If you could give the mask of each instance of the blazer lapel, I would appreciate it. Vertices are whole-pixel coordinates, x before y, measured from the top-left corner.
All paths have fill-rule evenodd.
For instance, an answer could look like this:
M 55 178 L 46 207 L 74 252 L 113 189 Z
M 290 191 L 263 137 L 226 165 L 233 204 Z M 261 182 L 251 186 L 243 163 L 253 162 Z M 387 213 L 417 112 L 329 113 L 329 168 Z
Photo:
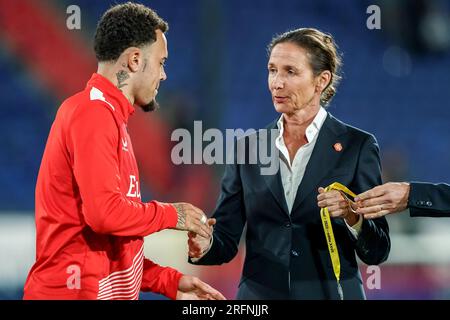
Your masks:
M 278 170 L 276 174 L 272 175 L 263 175 L 263 177 L 269 189 L 279 205 L 288 216 L 290 216 L 288 208 L 285 197 L 281 179 L 280 170 Z
M 332 169 L 336 166 L 341 154 L 334 149 L 334 144 L 342 142 L 337 138 L 347 130 L 345 126 L 328 113 L 327 117 L 320 131 L 313 151 L 309 161 L 306 167 L 304 176 L 299 186 L 294 203 L 291 211 L 294 212 L 310 193 L 315 189 L 317 185 L 328 173 Z
M 288 217 L 290 216 L 282 184 L 281 175 L 279 166 L 276 174 L 270 175 L 262 175 L 263 179 L 267 185 L 268 188 L 271 192 L 276 201 Z M 278 119 L 276 119 L 275 122 L 266 127 L 266 130 L 268 130 L 268 142 L 272 141 L 271 138 L 271 129 L 277 128 L 277 123 Z M 279 149 L 275 148 L 276 155 L 270 155 L 271 157 L 275 157 L 274 161 L 279 161 Z M 261 163 L 259 162 L 259 170 L 261 170 Z M 259 140 L 260 143 L 265 143 L 267 142 Z M 268 151 L 269 153 L 271 148 L 270 147 Z

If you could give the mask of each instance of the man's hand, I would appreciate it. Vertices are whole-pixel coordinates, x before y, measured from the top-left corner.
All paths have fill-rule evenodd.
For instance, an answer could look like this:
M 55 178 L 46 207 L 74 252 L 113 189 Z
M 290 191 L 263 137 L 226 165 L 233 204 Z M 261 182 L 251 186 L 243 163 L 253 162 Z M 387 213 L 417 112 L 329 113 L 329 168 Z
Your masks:
M 318 190 L 319 194 L 317 198 L 319 207 L 322 208 L 328 207 L 328 210 L 331 217 L 336 218 L 344 218 L 346 222 L 349 226 L 353 226 L 358 222 L 359 218 L 354 209 L 351 205 L 350 201 L 345 197 L 340 192 L 336 190 L 331 190 L 326 193 L 324 188 L 320 187 Z
M 355 211 L 359 214 L 364 216 L 364 218 L 371 219 L 380 217 L 385 215 L 402 211 L 406 209 L 408 201 L 410 189 L 409 183 L 403 183 L 391 182 L 376 187 L 358 195 L 355 199 L 358 209 Z
M 205 251 L 209 247 L 211 240 L 211 236 L 207 237 L 204 237 L 196 234 L 192 232 L 188 232 L 188 237 L 189 257 L 194 258 L 201 258 L 203 255 Z M 211 233 L 216 222 L 216 219 L 212 218 L 207 220 L 207 224 L 210 229 Z
M 202 281 L 196 277 L 188 275 L 183 275 L 180 279 L 177 293 L 176 300 L 226 300 L 226 298 L 218 291 Z
M 175 229 L 180 230 L 190 231 L 200 235 L 204 237 L 210 237 L 212 233 L 211 228 L 206 224 L 207 220 L 206 216 L 202 210 L 188 203 L 171 203 L 176 209 L 178 216 L 178 221 Z

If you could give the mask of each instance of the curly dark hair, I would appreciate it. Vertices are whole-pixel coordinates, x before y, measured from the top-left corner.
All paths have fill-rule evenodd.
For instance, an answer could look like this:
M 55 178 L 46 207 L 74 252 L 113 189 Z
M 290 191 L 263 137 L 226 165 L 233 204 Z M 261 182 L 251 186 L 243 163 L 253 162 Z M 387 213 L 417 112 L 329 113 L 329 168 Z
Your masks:
M 149 8 L 141 4 L 129 2 L 117 5 L 112 7 L 104 13 L 97 26 L 94 43 L 94 48 L 98 62 L 109 61 L 116 61 L 125 49 L 131 47 L 140 47 L 144 45 L 150 44 L 156 41 L 156 30 L 160 30 L 165 33 L 168 29 L 168 24 L 158 16 L 156 12 Z

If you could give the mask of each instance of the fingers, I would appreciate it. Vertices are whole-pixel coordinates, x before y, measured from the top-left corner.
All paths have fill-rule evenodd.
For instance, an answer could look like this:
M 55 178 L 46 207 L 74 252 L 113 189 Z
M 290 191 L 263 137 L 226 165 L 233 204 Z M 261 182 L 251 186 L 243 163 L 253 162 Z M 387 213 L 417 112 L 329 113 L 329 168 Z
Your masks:
M 363 218 L 371 219 L 380 217 L 390 213 L 391 211 L 391 206 L 388 202 L 384 202 L 384 203 L 377 204 L 366 207 L 361 207 L 356 210 L 356 213 L 365 217 Z
M 349 204 L 346 197 L 345 197 L 337 190 L 333 190 L 325 192 L 323 188 L 318 188 L 319 194 L 317 197 L 318 203 L 319 208 L 328 208 L 328 211 L 331 217 L 336 218 L 341 217 L 345 217 L 348 213 Z
M 188 203 L 173 203 L 172 205 L 174 206 L 177 212 L 178 219 L 177 224 L 175 228 L 179 230 L 184 230 L 192 232 L 206 238 L 210 238 L 212 236 L 213 228 L 212 226 L 216 223 L 216 219 L 208 219 L 202 210 Z M 191 233 L 188 237 L 192 238 L 195 236 Z
M 189 257 L 194 258 L 199 258 L 202 252 L 202 249 L 199 243 L 195 241 L 190 238 L 189 240 L 188 238 L 188 251 Z
M 227 300 L 220 292 L 214 289 L 212 289 L 216 292 L 212 293 L 211 294 L 211 300 Z
M 201 258 L 207 248 L 209 247 L 211 239 L 210 237 L 208 238 L 203 237 L 193 232 L 188 232 L 188 253 L 189 257 L 194 258 Z
M 197 234 L 191 231 L 188 232 L 188 237 L 191 238 L 195 238 Z
M 386 215 L 390 213 L 390 211 L 388 210 L 382 210 L 375 213 L 363 214 L 363 217 L 366 219 L 372 219 L 379 218 Z
M 359 201 L 357 202 L 360 207 L 368 207 L 380 205 L 386 202 L 384 197 L 382 196 L 378 196 L 380 197 L 365 199 L 367 200 Z
M 357 214 L 362 216 L 367 219 L 371 219 L 378 218 L 390 213 L 391 205 L 389 201 L 385 200 L 385 196 L 376 198 L 370 199 L 363 201 L 357 202 L 355 207 L 353 208 L 353 212 Z
M 186 228 L 192 232 L 206 238 L 210 238 L 212 236 L 212 232 L 210 228 L 204 224 L 202 224 L 198 221 L 193 220 L 188 223 Z
M 355 198 L 354 209 L 356 208 L 356 213 L 367 219 L 373 219 L 378 218 L 390 213 L 392 205 L 389 201 L 387 191 L 388 185 L 379 186 L 360 194 Z M 349 202 L 336 190 L 333 190 L 326 192 L 324 188 L 318 188 L 319 194 L 317 198 L 319 208 L 328 208 L 330 216 L 334 218 L 341 217 L 345 217 L 348 213 Z
M 216 224 L 216 220 L 215 218 L 211 218 L 207 220 L 207 225 L 211 227 L 215 225 Z
M 409 184 L 403 183 L 390 182 L 366 192 L 357 197 L 359 208 L 356 212 L 369 219 L 380 217 L 389 214 L 402 211 L 407 208 L 409 193 Z
M 204 224 L 201 220 L 203 216 L 205 220 L 206 218 L 206 214 L 205 216 L 202 212 L 202 215 L 200 219 L 200 223 L 199 221 L 195 221 L 194 224 L 194 230 L 191 231 L 193 231 L 202 236 L 202 237 L 209 238 L 212 236 L 213 231 L 213 227 L 216 223 L 216 219 L 212 218 L 206 220 Z
M 214 219 L 208 219 L 208 222 L 205 224 L 209 227 L 208 229 L 210 234 L 212 235 L 213 229 L 213 227 L 216 222 L 216 220 Z M 197 235 L 198 234 L 192 231 L 189 231 L 188 233 L 188 237 L 191 238 L 195 238 Z
M 188 254 L 189 257 L 192 258 L 201 258 L 201 252 L 199 251 L 189 251 Z
M 189 203 L 188 212 L 189 212 L 191 217 L 197 222 L 201 224 L 206 224 L 207 220 L 207 218 L 203 211 L 200 209 L 190 204 Z
M 348 212 L 348 206 L 347 206 L 343 208 L 337 205 L 336 205 L 328 208 L 329 213 L 331 217 L 335 218 L 342 217 L 346 216 Z
M 212 229 L 207 224 L 207 220 L 206 216 L 202 210 L 190 204 L 185 204 L 184 211 L 186 219 L 186 229 L 200 235 L 204 237 L 210 237 L 212 234 Z
M 384 185 L 378 186 L 359 195 L 355 198 L 356 203 L 357 201 L 358 207 L 356 213 L 363 216 L 366 219 L 373 219 L 378 218 L 390 213 L 389 209 L 391 205 L 388 198 L 388 194 L 386 192 L 388 185 L 386 184 Z
M 194 231 L 196 232 L 189 232 L 188 235 L 191 238 L 195 238 L 195 235 L 198 234 L 202 236 L 203 237 L 210 238 L 212 235 L 213 231 L 213 227 L 216 223 L 216 219 L 212 218 L 209 219 L 205 221 L 207 222 L 203 224 L 202 223 L 198 224 L 198 222 L 194 222 L 195 226 L 198 228 L 199 228 L 205 232 L 205 233 Z
M 321 208 L 330 207 L 339 204 L 339 207 L 343 208 L 348 206 L 347 200 L 341 195 L 339 191 L 334 190 L 319 194 L 317 198 L 318 202 L 318 206 Z
M 218 291 L 210 286 L 199 279 L 198 278 L 195 282 L 195 286 L 201 291 L 200 295 L 209 295 L 211 299 L 212 300 L 226 300 L 226 298 Z
M 355 212 L 365 217 L 369 219 L 378 217 L 378 215 L 382 210 L 379 208 L 387 202 L 386 195 L 384 185 L 378 186 L 359 195 L 355 198 L 358 208 Z
M 204 298 L 194 293 L 190 292 L 183 292 L 179 290 L 177 291 L 176 300 L 206 300 L 206 298 Z
M 383 206 L 385 210 L 390 208 L 392 204 L 388 197 L 388 193 L 383 195 L 372 198 L 368 198 L 365 200 L 359 201 L 357 202 L 358 210 L 357 208 L 357 213 L 362 213 L 364 214 L 369 213 L 374 213 L 380 211 L 379 206 Z
M 188 239 L 188 251 L 189 257 L 194 258 L 201 258 L 202 256 L 209 246 L 210 242 L 208 239 L 203 238 L 203 240 L 202 241 L 190 239 Z
M 211 229 L 206 216 L 203 211 L 199 209 L 194 206 L 192 206 L 193 210 L 197 214 L 193 215 L 194 219 L 194 225 L 196 228 L 196 230 L 191 230 L 199 234 L 204 237 L 210 237 L 212 234 L 212 229 Z
M 374 188 L 367 191 L 358 195 L 354 198 L 355 202 L 360 202 L 369 199 L 380 197 L 384 195 L 385 193 L 385 185 L 381 185 L 381 186 L 374 187 Z
M 339 191 L 335 190 L 330 190 L 332 191 L 324 192 L 320 193 L 317 197 L 317 200 L 320 201 L 331 199 L 339 198 L 343 198 L 342 197 Z

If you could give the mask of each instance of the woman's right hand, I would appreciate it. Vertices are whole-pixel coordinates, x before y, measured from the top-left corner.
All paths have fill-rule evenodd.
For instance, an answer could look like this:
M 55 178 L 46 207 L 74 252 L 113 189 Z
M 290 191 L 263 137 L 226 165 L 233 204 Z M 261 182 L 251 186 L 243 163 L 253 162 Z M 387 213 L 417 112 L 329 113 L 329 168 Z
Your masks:
M 206 250 L 209 248 L 211 241 L 212 236 L 205 237 L 200 235 L 193 232 L 188 232 L 188 247 L 189 247 L 188 251 L 189 257 L 194 258 L 200 258 L 204 255 Z M 216 219 L 212 218 L 207 220 L 206 224 L 210 230 L 212 235 L 213 227 L 216 223 Z

